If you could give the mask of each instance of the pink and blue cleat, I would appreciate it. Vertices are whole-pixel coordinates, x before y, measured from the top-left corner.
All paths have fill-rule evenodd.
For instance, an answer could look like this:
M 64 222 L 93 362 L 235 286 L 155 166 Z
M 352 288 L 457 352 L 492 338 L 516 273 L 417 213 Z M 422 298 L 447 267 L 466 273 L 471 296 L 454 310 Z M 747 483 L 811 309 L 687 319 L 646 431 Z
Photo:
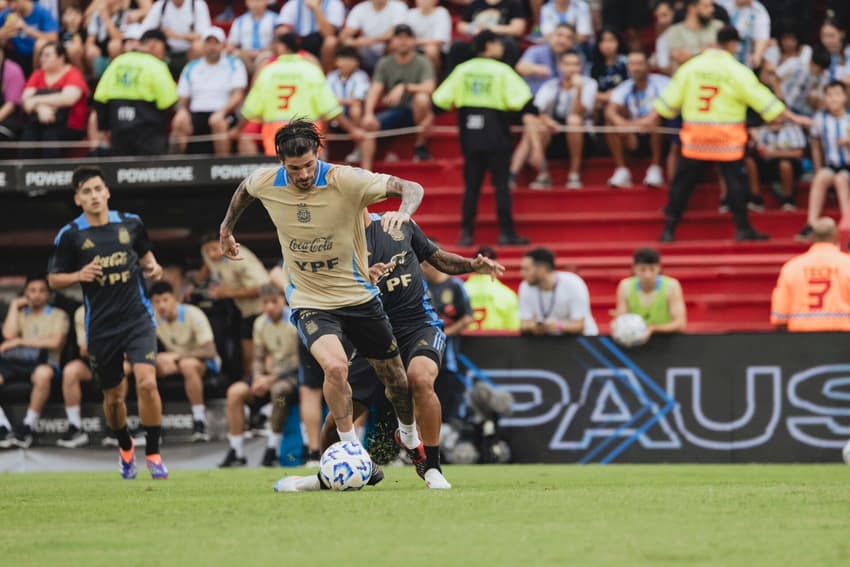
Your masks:
M 151 455 L 146 455 L 146 461 L 147 467 L 153 480 L 164 480 L 168 478 L 168 470 L 162 460 L 160 454 L 155 454 Z
M 137 471 L 135 460 L 135 442 L 131 439 L 131 447 L 128 451 L 124 451 L 119 448 L 119 468 L 122 478 L 128 480 L 136 479 Z

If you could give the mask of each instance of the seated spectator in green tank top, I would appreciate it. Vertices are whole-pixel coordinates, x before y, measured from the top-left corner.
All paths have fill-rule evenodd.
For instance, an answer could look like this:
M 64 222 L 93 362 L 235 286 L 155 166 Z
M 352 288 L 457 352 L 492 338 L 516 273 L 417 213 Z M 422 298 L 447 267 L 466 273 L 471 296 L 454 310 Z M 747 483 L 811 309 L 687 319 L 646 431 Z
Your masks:
M 633 257 L 633 266 L 634 276 L 621 280 L 618 287 L 616 310 L 612 313 L 614 317 L 628 313 L 634 313 L 643 317 L 647 325 L 649 334 L 684 332 L 687 324 L 687 314 L 681 286 L 677 279 L 667 276 L 661 275 L 661 263 L 659 251 L 648 248 L 644 248 L 636 251 Z

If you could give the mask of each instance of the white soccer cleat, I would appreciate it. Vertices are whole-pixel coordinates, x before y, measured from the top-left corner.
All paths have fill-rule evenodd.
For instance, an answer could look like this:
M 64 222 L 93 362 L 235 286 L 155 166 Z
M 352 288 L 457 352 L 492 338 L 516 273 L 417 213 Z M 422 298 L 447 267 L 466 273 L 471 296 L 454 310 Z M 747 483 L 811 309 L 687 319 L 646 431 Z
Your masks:
M 427 488 L 438 490 L 452 489 L 452 485 L 448 482 L 442 474 L 441 471 L 435 468 L 431 468 L 426 471 L 424 476 Z
M 275 492 L 300 492 L 317 491 L 321 489 L 319 478 L 314 474 L 309 476 L 290 476 L 284 477 L 277 481 L 274 486 Z
M 320 461 L 316 460 L 307 460 L 303 465 L 304 468 L 309 468 L 318 469 L 320 466 Z
M 663 169 L 658 165 L 654 163 L 647 168 L 643 182 L 644 185 L 657 188 L 664 185 Z
M 584 188 L 580 176 L 578 173 L 573 172 L 568 174 L 568 178 L 566 184 L 566 188 L 572 190 L 576 190 Z
M 633 184 L 630 171 L 625 167 L 617 167 L 612 177 L 608 179 L 607 184 L 610 186 L 620 188 L 630 188 Z

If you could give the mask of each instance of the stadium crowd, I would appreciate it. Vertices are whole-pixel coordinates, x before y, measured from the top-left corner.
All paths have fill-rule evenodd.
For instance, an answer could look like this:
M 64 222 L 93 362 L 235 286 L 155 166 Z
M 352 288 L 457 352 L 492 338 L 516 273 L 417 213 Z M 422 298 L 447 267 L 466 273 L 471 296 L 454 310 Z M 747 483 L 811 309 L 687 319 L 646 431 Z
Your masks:
M 683 1 L 585 0 L 472 0 L 439 7 L 437 0 L 417 0 L 414 8 L 397 0 L 368 0 L 349 7 L 340 0 L 289 0 L 281 6 L 261 0 L 246 0 L 245 7 L 226 3 L 214 18 L 205 0 L 95 0 L 87 5 L 55 0 L 0 0 L 1 141 L 47 142 L 38 149 L 22 145 L 17 158 L 80 155 L 66 142 L 87 141 L 90 155 L 153 155 L 178 152 L 274 156 L 274 131 L 295 116 L 319 121 L 327 132 L 346 132 L 355 144 L 346 160 L 371 168 L 378 152 L 376 132 L 415 128 L 414 160 L 429 161 L 428 137 L 437 111 L 448 107 L 447 78 L 475 56 L 506 62 L 534 95 L 531 109 L 504 107 L 505 113 L 522 113 L 522 138 L 506 153 L 505 192 L 529 166 L 537 172 L 529 189 L 552 189 L 551 158 L 569 156 L 566 189 L 581 189 L 584 156 L 609 152 L 616 164 L 607 184 L 618 189 L 633 186 L 629 157 L 650 158 L 641 183 L 660 188 L 676 168 L 678 138 L 660 133 L 638 134 L 623 127 L 646 115 L 679 66 L 715 44 L 719 28 L 734 25 L 742 41 L 736 57 L 795 112 L 814 119 L 809 133 L 796 126 L 752 123 L 747 169 L 750 181 L 749 209 L 765 210 L 762 186 L 767 185 L 782 210 L 795 210 L 793 194 L 802 175 L 812 175 L 808 220 L 798 236 L 824 242 L 818 223 L 829 187 L 835 187 L 843 217 L 839 229 L 850 229 L 850 119 L 847 92 L 850 82 L 850 52 L 845 31 L 850 25 L 850 9 L 845 1 L 831 1 L 828 19 L 814 23 L 806 0 L 687 0 Z M 244 464 L 245 404 L 252 404 L 251 422 L 272 419 L 265 465 L 275 462 L 282 418 L 275 400 L 322 401 L 295 381 L 297 339 L 288 323 L 279 277 L 243 247 L 239 265 L 222 258 L 216 234 L 201 239 L 202 269 L 187 276 L 182 266 L 167 266 L 165 280 L 148 290 L 159 322 L 158 379 L 181 378 L 194 420 L 193 440 L 208 441 L 203 386 L 210 376 L 225 374 L 230 448 L 226 464 Z M 49 305 L 46 279 L 33 277 L 7 314 L 0 346 L 0 374 L 6 382 L 23 379 L 33 383 L 27 417 L 15 428 L 0 410 L 0 447 L 29 446 L 51 388 L 60 382 L 70 428 L 59 444 L 75 448 L 89 443 L 80 416 L 81 384 L 93 379 L 85 363 L 84 308 L 71 317 Z M 556 271 L 553 252 L 537 248 L 524 255 L 520 293 L 485 276 L 472 276 L 463 283 L 434 271 L 425 271 L 437 311 L 452 336 L 466 330 L 518 330 L 530 334 L 597 334 L 587 287 L 578 275 Z M 685 304 L 678 281 L 660 274 L 660 255 L 646 248 L 634 254 L 634 276 L 620 283 L 614 315 L 637 311 L 650 323 L 649 332 L 680 332 L 686 327 Z M 317 458 L 320 409 L 304 412 L 310 460 Z M 459 388 L 457 359 L 447 355 L 442 378 L 449 390 Z M 441 392 L 445 417 L 457 414 L 457 394 Z M 505 218 L 502 244 L 524 243 Z M 294 68 L 304 80 L 290 85 L 286 77 Z M 644 29 L 654 17 L 652 42 Z M 599 134 L 591 126 L 613 126 Z M 494 259 L 492 248 L 479 252 Z

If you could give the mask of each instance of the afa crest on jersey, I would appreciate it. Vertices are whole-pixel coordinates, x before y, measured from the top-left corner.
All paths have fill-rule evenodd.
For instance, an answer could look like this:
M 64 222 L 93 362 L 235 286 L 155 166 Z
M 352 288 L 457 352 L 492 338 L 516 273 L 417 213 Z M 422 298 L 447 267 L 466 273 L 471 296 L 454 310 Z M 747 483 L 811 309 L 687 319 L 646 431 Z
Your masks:
M 130 236 L 129 232 L 126 228 L 122 227 L 119 229 L 118 236 L 119 242 L 122 244 L 130 244 Z
M 303 223 L 307 223 L 311 222 L 311 213 L 307 205 L 300 202 L 297 206 L 297 218 L 298 222 Z

